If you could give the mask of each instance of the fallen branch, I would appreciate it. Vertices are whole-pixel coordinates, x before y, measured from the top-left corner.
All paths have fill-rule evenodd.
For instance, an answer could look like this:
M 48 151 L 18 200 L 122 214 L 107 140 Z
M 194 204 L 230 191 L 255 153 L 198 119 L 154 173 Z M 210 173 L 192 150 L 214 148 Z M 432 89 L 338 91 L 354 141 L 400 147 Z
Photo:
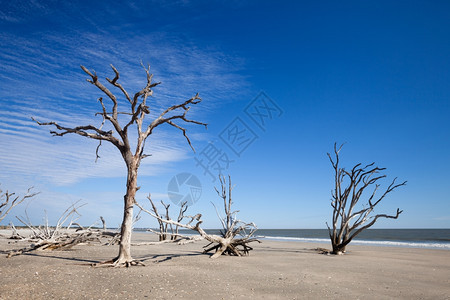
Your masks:
M 10 222 L 10 227 L 12 231 L 11 236 L 8 238 L 11 239 L 22 240 L 26 239 L 25 237 L 20 234 L 19 233 L 18 231 L 12 222 Z
M 68 234 L 61 236 L 56 240 L 40 240 L 36 243 L 34 243 L 27 247 L 17 250 L 13 250 L 8 253 L 7 258 L 29 252 L 33 251 L 56 250 L 69 249 L 76 245 L 83 243 L 89 242 L 96 241 L 100 242 L 99 235 L 95 232 L 86 231 L 75 235 Z
M 159 245 L 169 243 L 177 243 L 178 245 L 182 245 L 195 242 L 195 241 L 199 241 L 205 239 L 201 236 L 197 235 L 195 236 L 182 236 L 174 240 L 164 240 L 156 242 L 151 242 L 133 243 L 130 245 L 134 246 L 138 246 L 155 245 Z
M 72 248 L 73 246 L 89 242 L 101 242 L 101 238 L 106 237 L 110 238 L 109 244 L 114 243 L 120 237 L 120 233 L 116 232 L 109 232 L 101 230 L 92 229 L 96 222 L 86 228 L 75 222 L 81 216 L 78 212 L 79 208 L 86 204 L 79 205 L 78 201 L 67 208 L 60 217 L 54 227 L 50 226 L 46 215 L 44 224 L 37 227 L 32 224 L 28 216 L 27 210 L 25 209 L 25 217 L 17 217 L 17 219 L 25 225 L 32 232 L 31 236 L 27 238 L 20 235 L 12 223 L 11 226 L 13 233 L 13 237 L 32 242 L 30 246 L 17 250 L 10 251 L 7 257 L 10 257 L 33 251 L 56 250 L 63 250 Z M 74 225 L 78 229 L 73 229 Z

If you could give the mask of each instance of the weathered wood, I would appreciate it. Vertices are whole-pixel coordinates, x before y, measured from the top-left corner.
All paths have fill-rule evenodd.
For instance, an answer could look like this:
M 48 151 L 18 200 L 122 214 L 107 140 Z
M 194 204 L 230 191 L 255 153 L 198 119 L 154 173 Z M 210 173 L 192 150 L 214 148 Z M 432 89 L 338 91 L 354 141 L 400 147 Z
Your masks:
M 100 215 L 100 219 L 102 223 L 102 227 L 105 232 L 106 229 L 106 223 L 105 219 L 101 216 Z
M 8 257 L 10 257 L 34 251 L 55 250 L 62 250 L 72 248 L 73 246 L 89 242 L 101 242 L 101 238 L 112 238 L 112 240 L 116 239 L 121 235 L 118 233 L 92 229 L 94 224 L 85 229 L 82 226 L 75 222 L 80 216 L 78 209 L 84 205 L 76 202 L 64 211 L 58 220 L 55 226 L 49 226 L 46 215 L 44 225 L 34 226 L 29 219 L 27 210 L 25 210 L 26 217 L 17 217 L 27 228 L 31 230 L 31 235 L 27 237 L 24 237 L 19 234 L 12 223 L 11 226 L 13 236 L 32 243 L 30 245 L 21 249 L 9 251 Z M 74 224 L 79 228 L 73 229 Z
M 26 238 L 20 234 L 12 222 L 10 222 L 10 227 L 12 231 L 12 233 L 10 237 L 8 238 L 10 239 L 23 240 Z
M 154 214 L 158 217 L 157 219 L 159 226 L 159 233 L 151 229 L 147 230 L 159 235 L 159 241 L 164 241 L 168 239 L 173 240 L 177 240 L 180 236 L 178 233 L 180 227 L 176 224 L 174 229 L 174 225 L 166 222 L 162 221 L 162 219 L 171 220 L 169 213 L 170 204 L 165 204 L 161 199 L 161 203 L 165 210 L 165 215 L 161 215 L 158 210 L 151 198 L 151 193 L 147 197 L 150 202 L 152 208 L 151 209 Z M 176 221 L 180 224 L 185 217 L 184 214 L 188 208 L 187 201 L 181 203 L 179 213 Z M 170 227 L 170 233 L 169 229 Z
M 217 213 L 223 226 L 223 228 L 220 235 L 207 234 L 200 226 L 203 222 L 200 214 L 186 218 L 191 220 L 185 224 L 170 219 L 166 219 L 155 213 L 146 209 L 138 203 L 135 204 L 142 210 L 158 220 L 159 222 L 193 230 L 198 232 L 202 238 L 203 238 L 211 243 L 204 247 L 204 253 L 215 251 L 211 258 L 216 258 L 223 254 L 225 255 L 240 256 L 248 255 L 250 251 L 254 249 L 247 244 L 252 242 L 256 242 L 260 243 L 260 241 L 252 236 L 257 230 L 255 223 L 244 223 L 236 218 L 237 211 L 232 211 L 231 206 L 232 202 L 231 197 L 231 193 L 233 188 L 231 184 L 231 178 L 229 178 L 228 196 L 226 192 L 226 182 L 224 177 L 219 177 L 221 184 L 221 193 L 216 189 L 217 193 L 224 201 L 224 208 L 226 216 L 222 219 L 217 211 Z M 195 225 L 190 224 L 196 221 Z M 148 198 L 152 204 L 150 196 Z
M 10 257 L 34 251 L 41 251 L 62 250 L 66 250 L 83 243 L 92 242 L 100 242 L 100 237 L 102 237 L 103 233 L 99 231 L 95 231 L 87 230 L 88 231 L 81 232 L 67 233 L 63 235 L 58 236 L 48 240 L 39 240 L 33 243 L 29 246 L 18 250 L 13 250 L 8 253 L 7 257 L 10 258 Z

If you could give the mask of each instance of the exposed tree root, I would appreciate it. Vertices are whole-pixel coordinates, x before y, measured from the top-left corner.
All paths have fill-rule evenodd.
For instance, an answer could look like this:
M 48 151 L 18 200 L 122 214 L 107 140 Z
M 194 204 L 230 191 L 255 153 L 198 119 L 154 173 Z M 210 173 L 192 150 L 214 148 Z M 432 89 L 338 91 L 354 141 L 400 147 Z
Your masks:
M 96 268 L 99 267 L 110 267 L 117 268 L 137 266 L 144 266 L 146 265 L 142 262 L 138 260 L 132 259 L 122 259 L 118 257 L 114 258 L 116 259 L 113 259 L 97 263 L 91 264 L 91 266 Z
M 317 248 L 312 249 L 312 250 L 317 252 L 318 254 L 329 255 L 333 253 L 328 249 L 319 247 Z
M 215 253 L 210 258 L 216 258 L 221 255 L 240 256 L 245 256 L 249 255 L 249 251 L 254 249 L 247 244 L 251 242 L 256 242 L 261 243 L 261 241 L 254 239 L 244 239 L 246 240 L 238 239 L 232 239 L 229 243 L 225 242 L 220 243 L 216 244 L 212 242 L 205 246 L 203 253 L 207 253 L 211 251 L 215 250 Z M 209 246 L 214 245 L 211 247 Z

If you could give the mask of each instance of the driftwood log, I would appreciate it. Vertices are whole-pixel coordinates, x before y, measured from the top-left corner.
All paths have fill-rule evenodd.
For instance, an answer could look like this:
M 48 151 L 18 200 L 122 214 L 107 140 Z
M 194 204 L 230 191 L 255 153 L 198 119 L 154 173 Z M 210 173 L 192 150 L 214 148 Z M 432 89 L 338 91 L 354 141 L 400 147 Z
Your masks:
M 46 215 L 44 224 L 37 227 L 32 224 L 28 216 L 27 210 L 25 210 L 25 217 L 15 217 L 31 231 L 31 235 L 27 237 L 21 235 L 12 223 L 11 225 L 12 233 L 11 238 L 24 240 L 31 243 L 30 245 L 21 249 L 9 251 L 7 257 L 10 257 L 33 251 L 54 250 L 62 250 L 69 249 L 76 245 L 91 242 L 101 242 L 101 238 L 108 238 L 110 244 L 117 240 L 120 235 L 120 232 L 109 232 L 105 230 L 93 229 L 95 223 L 87 228 L 84 228 L 76 222 L 80 216 L 77 210 L 85 204 L 79 205 L 77 201 L 64 211 L 58 220 L 55 226 L 50 226 Z
M 93 241 L 100 242 L 100 237 L 102 237 L 104 232 L 87 230 L 82 232 L 67 233 L 59 235 L 56 238 L 47 240 L 39 240 L 27 247 L 17 250 L 10 250 L 7 256 L 8 258 L 25 253 L 34 251 L 55 250 L 66 250 L 71 248 L 76 245 Z

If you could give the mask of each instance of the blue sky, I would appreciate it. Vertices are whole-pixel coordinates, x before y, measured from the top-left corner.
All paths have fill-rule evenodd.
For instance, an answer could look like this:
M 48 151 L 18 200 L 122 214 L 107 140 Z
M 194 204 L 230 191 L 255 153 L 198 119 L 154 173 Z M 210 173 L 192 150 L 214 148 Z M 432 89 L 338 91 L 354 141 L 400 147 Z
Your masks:
M 30 185 L 42 193 L 27 207 L 33 222 L 41 222 L 45 209 L 53 222 L 69 204 L 79 200 L 88 204 L 81 209 L 83 224 L 92 224 L 101 214 L 110 226 L 118 226 L 122 217 L 122 201 L 125 190 L 125 167 L 116 149 L 104 144 L 100 151 L 101 159 L 95 164 L 95 141 L 76 136 L 54 137 L 31 121 L 31 115 L 42 121 L 57 121 L 68 126 L 100 125 L 101 120 L 93 115 L 100 109 L 97 99 L 102 94 L 88 83 L 80 65 L 95 70 L 101 79 L 113 76 L 109 65 L 114 64 L 121 74 L 122 83 L 131 94 L 145 86 L 145 73 L 139 63 L 150 64 L 155 80 L 163 82 L 154 91 L 151 107 L 154 114 L 199 92 L 204 101 L 189 112 L 192 118 L 209 123 L 208 130 L 198 126 L 189 126 L 189 134 L 197 153 L 192 152 L 179 131 L 169 127 L 159 128 L 149 139 L 147 151 L 154 156 L 145 159 L 140 170 L 138 201 L 146 204 L 146 194 L 152 193 L 153 199 L 169 201 L 167 194 L 169 181 L 180 172 L 196 175 L 202 186 L 201 198 L 189 209 L 191 213 L 203 213 L 206 227 L 219 227 L 211 202 L 221 204 L 213 189 L 218 185 L 197 163 L 212 146 L 219 152 L 224 173 L 231 175 L 235 186 L 233 199 L 241 219 L 254 222 L 261 228 L 324 228 L 331 216 L 330 192 L 333 187 L 333 171 L 325 153 L 332 151 L 334 142 L 346 143 L 341 153 L 343 166 L 351 167 L 358 162 L 373 163 L 387 168 L 385 186 L 395 177 L 409 182 L 385 199 L 377 212 L 394 213 L 398 206 L 405 211 L 398 220 L 380 220 L 378 228 L 450 228 L 450 197 L 448 191 L 450 160 L 450 100 L 450 4 L 445 1 L 348 1 L 344 2 L 260 1 L 175 1 L 162 4 L 156 1 L 82 1 L 67 4 L 59 1 L 0 1 L 0 180 L 2 189 L 23 193 Z M 264 118 L 262 127 L 246 113 L 258 106 L 262 94 L 271 106 L 273 115 Z M 227 133 L 246 127 L 247 137 L 233 143 Z M 25 205 L 15 209 L 5 223 L 24 213 Z M 155 226 L 154 220 L 144 216 L 137 226 Z

